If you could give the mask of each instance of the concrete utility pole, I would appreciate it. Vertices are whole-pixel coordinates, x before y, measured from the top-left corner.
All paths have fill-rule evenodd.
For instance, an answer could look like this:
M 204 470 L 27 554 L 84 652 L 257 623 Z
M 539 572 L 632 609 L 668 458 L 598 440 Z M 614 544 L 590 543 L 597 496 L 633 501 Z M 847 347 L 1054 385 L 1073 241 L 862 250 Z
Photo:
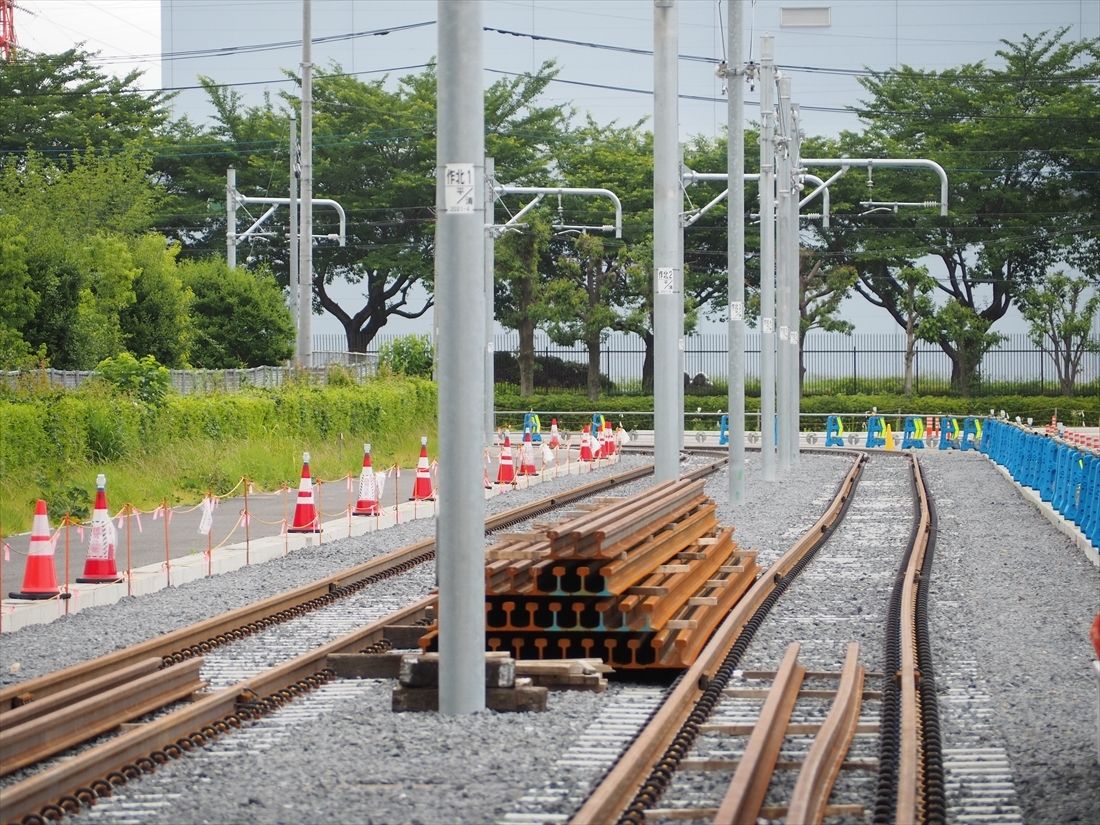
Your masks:
M 654 231 L 653 294 L 655 351 L 654 391 L 655 481 L 660 482 L 677 479 L 681 444 L 677 440 L 683 415 L 682 403 L 677 409 L 682 390 L 682 372 L 678 371 L 679 359 L 677 330 L 683 313 L 682 293 L 676 293 L 677 282 L 680 181 L 678 170 L 678 18 L 675 0 L 654 0 Z
M 300 167 L 300 160 L 298 150 L 297 118 L 292 111 L 289 120 L 289 205 L 289 247 L 288 260 L 289 264 L 288 285 L 289 306 L 294 320 L 296 336 L 299 328 L 300 295 L 299 272 L 300 263 L 298 198 Z
M 762 476 L 765 482 L 776 481 L 775 394 L 775 248 L 774 197 L 775 186 L 774 149 L 774 98 L 775 84 L 774 41 L 772 35 L 763 35 L 761 42 L 760 83 L 760 110 L 761 114 L 759 199 L 760 205 L 760 271 L 761 412 Z
M 744 503 L 745 472 L 744 467 L 745 445 L 745 330 L 744 321 L 745 289 L 744 144 L 744 67 L 742 38 L 743 22 L 743 3 L 734 1 L 729 4 L 728 62 L 726 75 L 728 108 L 728 144 L 727 167 L 729 179 L 727 288 L 730 302 L 728 328 L 729 341 L 728 364 L 729 504 L 736 507 Z
M 485 708 L 484 518 L 485 508 L 482 480 L 482 444 L 467 431 L 472 422 L 484 419 L 484 347 L 482 332 L 486 327 L 485 278 L 485 230 L 489 222 L 485 199 L 482 33 L 482 2 L 473 0 L 462 2 L 437 1 L 438 38 L 437 166 L 435 283 L 439 331 L 437 357 L 439 389 L 440 507 L 437 524 L 440 648 L 439 709 L 446 715 L 474 713 Z
M 226 256 L 228 269 L 236 268 L 236 215 L 238 206 L 236 184 L 236 171 L 234 166 L 230 165 L 227 170 L 226 199 L 226 210 L 227 218 L 226 237 L 227 251 Z
M 777 440 L 779 477 L 785 477 L 790 469 L 790 454 L 789 443 L 792 430 L 789 374 L 790 369 L 789 322 L 792 291 L 790 281 L 791 267 L 790 256 L 792 180 L 790 149 L 790 78 L 782 74 L 778 77 L 779 95 L 779 126 L 780 138 L 776 147 L 776 189 L 777 193 L 776 214 L 776 266 L 778 339 L 777 344 L 777 384 L 778 436 Z
M 791 383 L 792 425 L 794 429 L 790 443 L 790 461 L 792 469 L 800 464 L 800 404 L 801 382 L 800 367 L 801 339 L 800 335 L 801 321 L 801 288 L 800 225 L 799 212 L 801 204 L 800 197 L 801 134 L 799 105 L 791 103 L 791 142 L 790 146 L 792 181 L 791 216 L 791 244 L 792 288 L 793 292 L 789 324 L 792 359 L 789 379 Z M 827 208 L 822 212 L 827 216 Z
M 495 353 L 493 341 L 495 314 L 495 246 L 498 230 L 495 226 L 495 158 L 485 158 L 485 205 L 486 221 L 484 247 L 484 269 L 485 273 L 484 290 L 485 311 L 484 390 L 484 445 L 487 449 L 493 444 L 495 432 Z
M 313 181 L 312 158 L 312 121 L 311 0 L 303 0 L 302 73 L 301 104 L 302 125 L 301 152 L 301 213 L 300 280 L 298 343 L 298 365 L 302 368 L 312 367 L 311 321 L 312 317 L 312 187 Z

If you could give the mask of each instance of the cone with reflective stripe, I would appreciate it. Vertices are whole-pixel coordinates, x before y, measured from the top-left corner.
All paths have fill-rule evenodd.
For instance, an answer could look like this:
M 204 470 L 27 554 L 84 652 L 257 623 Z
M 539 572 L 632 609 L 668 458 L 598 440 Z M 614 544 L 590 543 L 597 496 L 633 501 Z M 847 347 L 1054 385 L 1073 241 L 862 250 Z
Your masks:
M 528 428 L 524 432 L 523 442 L 520 449 L 520 463 L 518 475 L 523 476 L 538 476 L 539 474 L 536 468 L 534 458 L 534 449 L 531 432 Z
M 553 450 L 562 446 L 562 443 L 557 423 L 556 418 L 551 419 L 551 428 L 549 436 L 548 446 Z
M 411 500 L 435 500 L 435 495 L 433 490 L 427 451 L 427 436 L 422 436 L 421 441 L 421 448 Z
M 604 444 L 603 448 L 605 457 L 611 457 L 615 455 L 617 451 L 613 427 L 609 421 L 604 424 Z
M 98 474 L 96 482 L 97 490 L 91 525 L 91 532 L 83 575 L 77 578 L 77 582 L 88 583 L 119 582 L 123 580 L 117 571 L 115 555 L 116 532 L 108 510 L 105 491 L 106 478 L 104 474 Z
M 358 498 L 352 513 L 357 516 L 374 516 L 381 515 L 380 498 L 376 477 L 372 467 L 371 446 L 368 442 L 364 447 L 364 454 L 359 486 Z
M 504 437 L 504 442 L 501 448 L 498 467 L 498 475 L 495 483 L 499 485 L 509 484 L 513 484 L 515 480 L 514 464 L 512 450 L 509 433 L 505 430 Z
M 37 499 L 30 540 L 30 547 L 21 591 L 9 593 L 9 598 L 33 600 L 46 599 L 62 595 L 57 584 L 54 560 L 54 550 L 50 535 L 46 504 L 45 500 Z M 62 597 L 68 597 L 67 593 Z
M 593 452 L 592 438 L 590 434 L 591 424 L 585 424 L 581 436 L 581 442 L 579 460 L 589 462 L 594 461 L 596 457 Z
M 312 482 L 309 464 L 310 455 L 307 451 L 303 456 L 303 465 L 295 510 L 292 525 L 286 529 L 291 533 L 321 533 L 321 528 L 319 518 L 314 499 Z

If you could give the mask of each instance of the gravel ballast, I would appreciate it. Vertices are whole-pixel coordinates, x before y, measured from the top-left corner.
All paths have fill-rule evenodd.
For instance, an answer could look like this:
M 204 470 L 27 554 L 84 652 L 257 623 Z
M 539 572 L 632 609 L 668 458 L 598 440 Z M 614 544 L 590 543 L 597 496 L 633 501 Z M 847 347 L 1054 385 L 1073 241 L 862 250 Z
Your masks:
M 958 662 L 976 658 L 997 708 L 990 723 L 1007 744 L 1026 822 L 1093 822 L 1100 788 L 1095 741 L 1096 686 L 1090 668 L 1088 624 L 1100 604 L 1100 573 L 980 455 L 925 451 L 921 458 L 938 508 L 940 525 L 932 583 L 933 652 L 939 680 Z M 123 795 L 155 792 L 172 801 L 142 810 L 142 823 L 272 823 L 314 821 L 353 823 L 476 823 L 501 821 L 522 794 L 547 782 L 555 761 L 619 691 L 614 685 L 604 694 L 552 692 L 546 714 L 479 714 L 454 720 L 434 714 L 392 714 L 388 709 L 393 682 L 366 679 L 355 692 L 338 695 L 315 720 L 294 720 L 293 704 L 269 719 L 281 732 L 270 747 L 228 758 L 189 756 L 158 769 L 156 775 L 122 789 Z M 91 608 L 47 625 L 29 627 L 0 639 L 0 681 L 7 684 L 52 671 L 334 572 L 434 533 L 433 522 L 421 521 L 296 552 L 289 557 L 100 608 Z M 720 523 L 733 523 L 741 547 L 758 549 L 765 568 L 819 517 L 851 463 L 844 455 L 807 454 L 790 481 L 766 485 L 760 480 L 760 454 L 750 453 L 746 463 L 746 503 L 732 513 L 724 471 L 707 483 L 707 493 L 717 502 Z M 568 477 L 488 502 L 491 513 L 578 482 Z M 78 818 L 90 821 L 109 816 L 110 804 Z M 649 480 L 631 485 L 634 492 L 649 486 Z M 232 735 L 218 747 L 234 748 Z M 645 460 L 626 456 L 625 466 Z

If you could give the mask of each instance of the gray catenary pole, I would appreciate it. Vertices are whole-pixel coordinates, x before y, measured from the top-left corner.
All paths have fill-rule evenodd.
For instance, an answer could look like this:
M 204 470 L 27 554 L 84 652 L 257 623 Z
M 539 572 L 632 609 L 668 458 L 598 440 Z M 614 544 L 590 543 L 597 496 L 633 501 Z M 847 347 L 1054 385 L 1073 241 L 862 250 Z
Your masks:
M 495 226 L 495 159 L 485 158 L 485 205 L 486 223 L 484 237 L 484 299 L 485 305 L 484 392 L 484 445 L 486 449 L 493 445 L 495 429 L 495 356 L 493 340 L 495 313 L 495 243 L 498 231 Z
M 775 249 L 774 196 L 775 184 L 774 153 L 774 97 L 775 85 L 774 42 L 771 35 L 764 35 L 761 40 L 760 82 L 760 108 L 762 124 L 760 134 L 760 178 L 759 185 L 760 215 L 760 273 L 761 411 L 762 477 L 765 482 L 776 481 L 775 430 Z
M 793 301 L 790 307 L 791 314 L 789 319 L 792 366 L 788 379 L 791 383 L 790 395 L 792 406 L 792 439 L 790 443 L 792 468 L 797 468 L 800 462 L 800 405 L 801 383 L 800 365 L 801 359 L 801 302 L 802 296 L 800 242 L 800 188 L 798 171 L 800 167 L 801 138 L 799 105 L 791 103 L 791 122 L 792 126 L 791 145 L 792 195 L 790 207 L 792 232 L 790 239 L 791 248 Z M 824 209 L 823 213 L 826 217 L 829 210 Z M 823 221 L 826 227 L 827 216 Z M 823 192 L 827 196 L 828 188 Z
M 227 220 L 226 237 L 227 251 L 226 255 L 227 265 L 231 269 L 236 267 L 236 216 L 238 205 L 236 198 L 237 194 L 236 187 L 236 168 L 230 165 L 227 170 L 226 197 L 226 208 Z
M 788 377 L 790 373 L 789 323 L 791 296 L 791 268 L 790 255 L 792 180 L 790 156 L 790 79 L 785 74 L 777 77 L 779 93 L 778 139 L 776 149 L 776 232 L 775 249 L 776 273 L 777 365 L 776 387 L 778 420 L 777 443 L 778 475 L 785 478 L 790 469 L 790 442 L 792 404 Z
M 292 111 L 289 120 L 289 228 L 289 246 L 288 259 L 289 263 L 288 286 L 289 305 L 297 334 L 300 319 L 299 270 L 300 241 L 299 230 L 298 198 L 300 167 L 300 160 L 298 152 L 298 129 L 296 117 Z
M 440 648 L 439 709 L 445 715 L 471 714 L 485 708 L 484 518 L 485 514 L 482 466 L 483 447 L 479 439 L 470 437 L 469 427 L 484 416 L 484 346 L 482 331 L 486 328 L 485 279 L 485 228 L 488 224 L 485 197 L 482 32 L 482 2 L 439 0 L 437 6 L 438 36 L 437 167 L 435 277 L 439 398 L 439 470 L 440 508 L 437 524 Z
M 297 353 L 299 367 L 308 368 L 312 366 L 312 333 L 311 329 L 312 313 L 312 194 L 313 173 L 312 164 L 312 75 L 311 52 L 311 0 L 303 0 L 302 71 L 301 102 L 301 202 L 300 283 L 298 341 Z
M 728 389 L 729 485 L 729 502 L 731 506 L 743 505 L 745 495 L 744 445 L 745 377 L 745 336 L 744 317 L 745 293 L 744 156 L 744 140 L 743 119 L 744 107 L 743 6 L 742 2 L 731 2 L 729 6 L 728 63 L 726 80 L 728 99 L 728 144 L 727 167 L 729 177 L 728 234 L 728 293 L 730 302 L 728 327 L 729 333 L 728 370 L 730 381 Z
M 677 239 L 679 216 L 680 183 L 678 173 L 678 16 L 674 0 L 654 0 L 654 229 L 653 294 L 655 351 L 654 392 L 655 481 L 660 482 L 678 478 L 678 462 L 681 444 L 676 441 L 680 429 L 676 419 L 683 416 L 682 406 L 677 410 L 683 376 L 678 371 L 678 315 L 682 316 L 682 295 L 676 293 Z

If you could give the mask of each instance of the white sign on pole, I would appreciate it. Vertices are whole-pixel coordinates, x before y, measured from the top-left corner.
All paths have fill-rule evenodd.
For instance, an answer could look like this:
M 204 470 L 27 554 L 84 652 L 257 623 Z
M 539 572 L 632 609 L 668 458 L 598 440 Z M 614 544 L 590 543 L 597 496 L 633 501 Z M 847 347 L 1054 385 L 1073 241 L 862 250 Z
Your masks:
M 766 334 L 770 334 L 774 332 L 774 319 L 770 317 L 762 317 L 762 332 Z
M 474 212 L 474 163 L 447 163 L 444 169 L 444 205 L 447 212 L 453 214 L 468 214 Z
M 657 294 L 673 294 L 675 285 L 675 270 L 671 267 L 658 267 L 656 270 L 656 287 Z
M 744 303 L 739 301 L 735 301 L 730 303 L 730 319 L 733 321 L 743 321 L 744 317 Z

